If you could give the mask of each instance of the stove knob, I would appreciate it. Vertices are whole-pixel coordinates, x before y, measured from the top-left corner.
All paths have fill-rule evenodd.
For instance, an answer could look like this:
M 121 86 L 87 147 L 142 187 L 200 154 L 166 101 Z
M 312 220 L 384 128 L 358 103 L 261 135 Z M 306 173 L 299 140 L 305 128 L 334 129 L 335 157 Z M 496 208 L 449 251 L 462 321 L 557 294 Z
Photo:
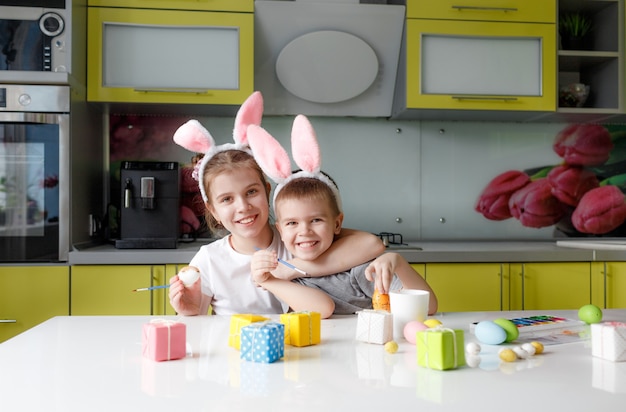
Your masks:
M 28 94 L 22 94 L 18 97 L 18 101 L 20 105 L 24 106 L 28 106 L 31 102 L 31 96 Z

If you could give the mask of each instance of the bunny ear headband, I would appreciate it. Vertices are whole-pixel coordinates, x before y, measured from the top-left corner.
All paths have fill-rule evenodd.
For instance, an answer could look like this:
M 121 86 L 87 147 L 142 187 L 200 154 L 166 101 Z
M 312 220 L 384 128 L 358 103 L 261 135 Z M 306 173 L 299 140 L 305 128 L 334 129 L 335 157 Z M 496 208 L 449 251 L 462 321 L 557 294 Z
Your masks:
M 230 150 L 239 150 L 247 153 L 252 154 L 248 142 L 247 129 L 249 125 L 260 125 L 262 119 L 263 109 L 263 98 L 260 92 L 254 91 L 241 106 L 236 115 L 233 133 L 234 143 L 228 143 L 218 146 L 209 131 L 205 128 L 195 119 L 190 120 L 178 128 L 173 137 L 174 142 L 186 149 L 198 153 L 203 153 L 204 155 L 194 172 L 194 177 L 197 180 L 203 200 L 207 203 L 208 199 L 203 180 L 204 170 L 209 160 L 220 152 Z
M 256 161 L 268 177 L 277 183 L 273 197 L 274 205 L 277 195 L 288 182 L 297 178 L 305 177 L 318 179 L 330 187 L 336 199 L 339 209 L 342 210 L 342 203 L 338 188 L 329 177 L 321 172 L 321 158 L 315 132 L 307 117 L 299 114 L 295 119 L 292 128 L 291 140 L 292 154 L 295 162 L 301 170 L 292 174 L 291 169 L 291 164 L 288 154 L 278 141 L 259 125 L 252 125 L 248 127 L 248 139 Z

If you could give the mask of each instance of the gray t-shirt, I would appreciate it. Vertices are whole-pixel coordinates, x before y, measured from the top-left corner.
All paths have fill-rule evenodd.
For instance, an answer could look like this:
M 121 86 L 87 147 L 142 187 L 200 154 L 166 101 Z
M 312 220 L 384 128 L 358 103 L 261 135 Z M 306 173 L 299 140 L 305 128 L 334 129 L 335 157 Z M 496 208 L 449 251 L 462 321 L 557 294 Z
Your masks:
M 323 291 L 329 295 L 335 303 L 335 307 L 334 314 L 341 315 L 352 314 L 364 309 L 372 309 L 372 298 L 374 291 L 375 283 L 368 280 L 365 276 L 365 270 L 369 264 L 369 262 L 353 268 L 349 271 L 327 276 L 311 278 L 297 278 L 292 281 L 308 287 L 316 288 Z M 402 284 L 396 275 L 394 277 L 390 286 L 390 290 L 402 289 Z

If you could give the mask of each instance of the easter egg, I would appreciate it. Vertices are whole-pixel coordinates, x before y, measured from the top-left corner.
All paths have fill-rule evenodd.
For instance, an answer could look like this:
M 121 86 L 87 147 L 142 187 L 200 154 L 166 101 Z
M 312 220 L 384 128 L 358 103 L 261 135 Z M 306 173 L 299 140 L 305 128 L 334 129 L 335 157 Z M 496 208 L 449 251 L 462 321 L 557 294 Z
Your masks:
M 542 343 L 535 341 L 530 342 L 530 343 L 535 349 L 535 354 L 540 354 L 544 351 L 544 347 Z
M 436 319 L 428 319 L 423 322 L 428 328 L 433 328 L 442 325 L 442 322 Z
M 374 310 L 381 310 L 390 311 L 390 301 L 389 294 L 381 294 L 376 288 L 372 297 L 372 305 Z
M 190 266 L 185 266 L 179 271 L 178 276 L 185 286 L 188 287 L 192 286 L 200 277 L 200 273 L 197 268 Z
M 578 314 L 579 319 L 588 324 L 599 323 L 602 319 L 602 310 L 597 306 L 592 304 L 588 304 L 583 306 L 579 309 Z
M 386 343 L 385 343 L 384 347 L 385 351 L 392 354 L 397 352 L 398 348 L 398 344 L 394 341 L 390 341 Z
M 518 358 L 522 359 L 526 359 L 531 355 L 522 347 L 520 346 L 516 346 L 512 348 Z
M 536 352 L 536 348 L 533 344 L 529 343 L 523 343 L 521 347 L 531 356 L 535 354 Z
M 418 321 L 409 321 L 405 326 L 403 332 L 405 338 L 410 344 L 415 344 L 416 340 L 416 334 L 418 331 L 422 331 L 429 328 L 423 323 Z
M 519 331 L 517 327 L 511 320 L 503 318 L 499 318 L 492 321 L 504 329 L 506 333 L 506 337 L 505 342 L 511 342 L 518 338 L 519 334 Z
M 480 345 L 474 342 L 468 342 L 466 346 L 466 350 L 467 354 L 473 355 L 477 355 L 480 353 L 481 349 Z
M 517 360 L 517 356 L 515 352 L 511 349 L 507 349 L 500 350 L 499 355 L 500 359 L 506 362 L 513 362 Z
M 495 345 L 503 343 L 506 339 L 507 335 L 505 330 L 500 326 L 492 321 L 482 321 L 476 324 L 474 331 L 476 338 L 482 343 Z

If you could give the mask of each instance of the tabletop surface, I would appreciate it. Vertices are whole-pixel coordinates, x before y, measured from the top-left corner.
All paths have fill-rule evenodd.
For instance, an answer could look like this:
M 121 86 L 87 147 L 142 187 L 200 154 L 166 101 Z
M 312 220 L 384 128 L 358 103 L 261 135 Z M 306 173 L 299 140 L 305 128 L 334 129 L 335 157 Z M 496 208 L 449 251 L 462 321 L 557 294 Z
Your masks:
M 579 339 L 574 342 L 546 346 L 545 353 L 511 363 L 500 361 L 498 353 L 502 346 L 481 345 L 479 367 L 465 366 L 443 372 L 417 366 L 415 346 L 402 339 L 397 354 L 386 353 L 382 345 L 360 342 L 355 339 L 357 316 L 338 317 L 322 321 L 322 343 L 306 347 L 285 346 L 284 358 L 271 364 L 256 363 L 240 360 L 238 351 L 228 346 L 230 316 L 164 317 L 184 322 L 187 326 L 188 357 L 176 361 L 154 362 L 141 356 L 141 326 L 155 318 L 147 316 L 54 317 L 36 327 L 0 344 L 0 406 L 3 411 L 174 411 L 317 411 L 391 411 L 397 408 L 425 411 L 523 411 L 572 410 L 623 411 L 626 404 L 626 362 L 614 362 L 592 357 L 590 339 Z M 482 312 L 446 313 L 434 315 L 446 327 L 466 330 L 466 343 L 475 339 L 469 332 L 469 323 L 501 317 L 511 318 L 534 315 L 553 315 L 576 319 L 576 311 L 527 311 L 523 312 Z M 604 320 L 626 322 L 626 309 L 604 311 Z

